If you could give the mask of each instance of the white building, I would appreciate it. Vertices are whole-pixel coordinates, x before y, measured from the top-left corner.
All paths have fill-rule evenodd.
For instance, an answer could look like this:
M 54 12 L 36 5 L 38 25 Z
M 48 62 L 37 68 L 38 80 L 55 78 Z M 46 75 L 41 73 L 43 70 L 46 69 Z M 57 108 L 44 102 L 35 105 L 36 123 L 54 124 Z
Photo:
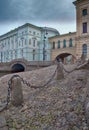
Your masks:
M 1 36 L 0 37 L 0 62 L 8 62 L 14 60 L 14 59 L 23 58 L 29 61 L 41 61 L 43 60 L 50 61 L 50 52 L 51 48 L 49 43 L 48 41 L 48 37 L 58 35 L 59 33 L 56 29 L 45 27 L 38 27 L 34 25 L 27 23 Z

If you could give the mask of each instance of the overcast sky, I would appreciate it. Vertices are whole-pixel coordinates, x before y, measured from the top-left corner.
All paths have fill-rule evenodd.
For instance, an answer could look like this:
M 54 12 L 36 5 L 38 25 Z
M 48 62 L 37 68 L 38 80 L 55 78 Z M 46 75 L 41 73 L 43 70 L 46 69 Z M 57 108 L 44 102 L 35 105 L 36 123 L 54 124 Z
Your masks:
M 29 23 L 34 24 L 38 26 L 46 26 L 56 28 L 61 34 L 65 33 L 72 32 L 76 31 L 76 12 L 75 7 L 72 2 L 75 0 L 72 0 L 37 0 L 0 0 L 0 35 L 1 35 L 13 29 L 26 23 Z

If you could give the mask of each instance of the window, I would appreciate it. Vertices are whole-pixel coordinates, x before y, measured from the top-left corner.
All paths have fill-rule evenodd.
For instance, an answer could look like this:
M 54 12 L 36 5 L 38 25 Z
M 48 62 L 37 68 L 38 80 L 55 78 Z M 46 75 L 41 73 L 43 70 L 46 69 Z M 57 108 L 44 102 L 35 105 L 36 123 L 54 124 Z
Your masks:
M 82 12 L 83 17 L 84 16 L 87 15 L 87 9 L 83 9 Z
M 11 43 L 13 44 L 13 39 L 11 39 Z
M 31 39 L 29 39 L 29 46 L 31 43 Z
M 3 57 L 5 63 L 6 56 L 6 52 L 3 52 L 4 57 L 3 55 Z
M 87 22 L 86 22 L 84 23 L 83 24 L 83 33 L 87 33 Z
M 83 44 L 82 49 L 82 53 L 85 57 L 87 54 L 87 45 L 85 44 Z
M 72 39 L 70 39 L 69 42 L 69 47 L 70 47 L 74 46 L 72 44 Z
M 63 48 L 66 48 L 66 40 L 64 40 L 63 43 Z
M 17 37 L 15 37 L 15 42 L 17 42 Z
M 47 54 L 45 54 L 45 60 L 47 60 Z
M 19 41 L 19 47 L 20 45 L 20 39 Z
M 24 30 L 22 33 L 23 36 L 24 32 Z
M 23 38 L 22 40 L 22 48 L 23 46 Z
M 40 41 L 37 41 L 37 46 L 40 46 Z
M 27 39 L 25 39 L 25 46 L 27 43 Z
M 21 49 L 21 57 L 23 57 L 23 49 Z
M 11 61 L 13 58 L 13 52 L 11 50 Z
M 36 41 L 37 40 L 33 39 L 33 45 L 35 48 Z
M 37 34 L 35 33 L 37 32 L 33 32 L 33 35 Z
M 55 42 L 53 42 L 53 49 L 55 49 Z
M 35 60 L 35 50 L 33 50 L 33 60 Z
M 58 48 L 60 48 L 60 41 L 58 41 Z
M 19 45 L 19 44 L 17 41 L 16 46 L 17 49 Z
M 15 50 L 15 58 L 17 58 L 17 50 Z
M 10 60 L 9 59 L 9 52 L 7 50 L 6 55 L 6 61 Z

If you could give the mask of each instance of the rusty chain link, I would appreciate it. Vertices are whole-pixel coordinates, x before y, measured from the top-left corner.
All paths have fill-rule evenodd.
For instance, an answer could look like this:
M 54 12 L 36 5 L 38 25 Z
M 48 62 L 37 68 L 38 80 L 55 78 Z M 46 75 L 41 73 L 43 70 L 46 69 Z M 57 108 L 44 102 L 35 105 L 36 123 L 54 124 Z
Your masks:
M 31 85 L 28 81 L 24 80 L 21 76 L 17 75 L 13 75 L 8 82 L 8 92 L 5 106 L 4 107 L 0 109 L 0 113 L 1 112 L 6 109 L 7 109 L 8 105 L 10 102 L 11 93 L 12 85 L 11 87 L 12 83 L 12 80 L 16 77 L 20 78 L 21 82 L 31 88 L 37 89 L 38 88 L 42 88 L 48 85 L 53 79 L 57 71 L 57 66 L 56 69 L 52 76 L 51 77 L 44 85 L 38 86 Z
M 11 90 L 11 81 L 9 79 L 8 84 L 8 90 L 7 101 L 7 105 L 6 103 L 7 107 L 10 101 L 10 96 L 11 92 L 10 94 Z
M 66 73 L 70 73 L 76 70 L 78 70 L 78 68 L 88 63 L 89 63 L 89 60 L 86 61 L 80 64 L 76 64 L 78 65 L 73 69 L 70 71 L 66 70 L 63 63 L 61 61 L 60 63 L 62 64 L 63 68 Z
M 11 91 L 11 81 L 9 79 L 8 84 L 8 92 L 6 102 L 4 106 L 0 109 L 0 113 L 1 112 L 6 109 L 10 101 Z
M 63 63 L 61 62 L 60 61 L 61 65 L 62 63 L 63 69 L 66 73 L 70 73 L 77 69 L 78 66 L 73 69 L 70 71 L 66 70 Z

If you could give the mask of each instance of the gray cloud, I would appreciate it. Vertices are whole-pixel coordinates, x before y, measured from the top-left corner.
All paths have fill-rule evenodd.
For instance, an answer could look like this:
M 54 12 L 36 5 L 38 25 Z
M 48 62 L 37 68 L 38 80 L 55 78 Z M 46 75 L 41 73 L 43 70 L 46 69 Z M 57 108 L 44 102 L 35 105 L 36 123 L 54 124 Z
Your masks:
M 72 5 L 73 0 L 61 0 L 63 1 L 57 0 L 4 0 L 0 1 L 0 21 L 2 22 L 6 22 L 21 21 L 25 21 L 29 20 L 33 21 L 42 22 L 46 21 L 49 22 L 58 22 L 56 23 L 63 22 L 71 22 L 75 20 L 75 8 L 73 4 Z

